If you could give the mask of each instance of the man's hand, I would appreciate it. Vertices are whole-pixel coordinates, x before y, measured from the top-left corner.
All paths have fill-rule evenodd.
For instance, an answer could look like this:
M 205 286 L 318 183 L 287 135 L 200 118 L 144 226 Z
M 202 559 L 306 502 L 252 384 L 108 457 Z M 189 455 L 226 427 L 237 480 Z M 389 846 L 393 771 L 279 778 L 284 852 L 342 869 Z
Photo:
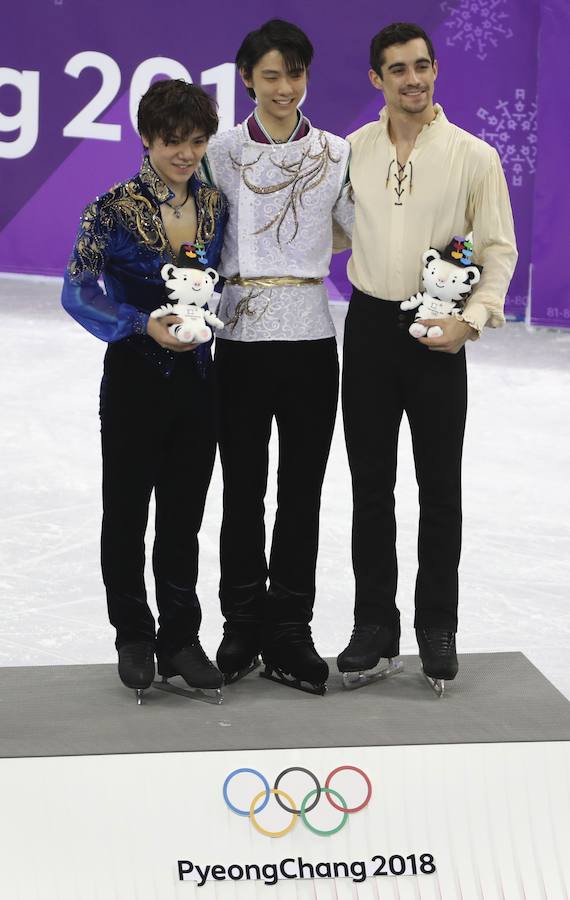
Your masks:
M 187 352 L 195 349 L 199 344 L 194 343 L 190 344 L 181 342 L 167 331 L 170 325 L 182 323 L 182 319 L 175 315 L 169 315 L 156 319 L 149 317 L 147 328 L 147 334 L 157 342 L 162 348 L 175 352 Z
M 462 348 L 467 340 L 475 340 L 479 337 L 476 329 L 455 317 L 449 317 L 444 319 L 422 319 L 421 322 L 427 328 L 438 325 L 442 330 L 444 334 L 438 337 L 427 338 L 429 337 L 418 338 L 419 342 L 427 346 L 430 350 L 455 354 Z

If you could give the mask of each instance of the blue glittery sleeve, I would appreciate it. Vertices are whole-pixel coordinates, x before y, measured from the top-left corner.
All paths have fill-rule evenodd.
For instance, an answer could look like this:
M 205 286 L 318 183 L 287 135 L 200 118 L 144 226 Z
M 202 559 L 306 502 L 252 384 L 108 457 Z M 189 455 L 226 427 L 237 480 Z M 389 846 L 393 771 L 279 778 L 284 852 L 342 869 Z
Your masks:
M 106 208 L 97 201 L 88 206 L 84 211 L 75 245 L 65 273 L 62 294 L 62 304 L 66 311 L 90 333 L 106 342 L 114 342 L 135 334 L 146 334 L 148 315 L 129 304 L 117 302 L 111 295 L 103 290 L 98 281 L 113 250 L 114 220 L 112 209 Z

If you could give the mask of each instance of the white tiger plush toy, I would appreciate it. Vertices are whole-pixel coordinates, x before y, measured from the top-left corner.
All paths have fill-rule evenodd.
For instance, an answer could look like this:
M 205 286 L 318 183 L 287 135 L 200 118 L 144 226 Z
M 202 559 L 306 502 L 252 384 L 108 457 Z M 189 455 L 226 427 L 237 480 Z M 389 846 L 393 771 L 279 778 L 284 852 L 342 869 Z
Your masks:
M 404 301 L 399 305 L 402 310 L 417 309 L 415 320 L 409 328 L 409 333 L 414 337 L 439 337 L 444 333 L 438 325 L 427 327 L 420 320 L 425 319 L 439 319 L 460 314 L 472 289 L 480 280 L 482 267 L 472 263 L 473 246 L 471 242 L 463 237 L 454 237 L 450 243 L 442 253 L 432 247 L 423 253 L 422 258 L 424 266 L 422 274 L 423 292 Z
M 213 268 L 205 266 L 206 260 L 203 244 L 183 244 L 180 249 L 177 266 L 170 264 L 165 264 L 160 271 L 169 295 L 169 302 L 152 312 L 151 318 L 159 318 L 172 314 L 184 319 L 181 323 L 171 325 L 168 331 L 181 342 L 201 344 L 210 340 L 212 336 L 211 327 L 219 330 L 224 327 L 224 323 L 210 311 L 203 308 L 212 296 L 215 286 L 219 280 L 219 275 Z

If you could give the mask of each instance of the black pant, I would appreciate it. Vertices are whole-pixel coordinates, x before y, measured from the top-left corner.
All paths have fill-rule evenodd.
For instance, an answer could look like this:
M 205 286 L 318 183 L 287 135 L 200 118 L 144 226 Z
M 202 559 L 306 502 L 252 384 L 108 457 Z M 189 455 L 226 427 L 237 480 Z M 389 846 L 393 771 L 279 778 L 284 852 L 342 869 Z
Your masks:
M 343 408 L 346 441 L 353 485 L 353 562 L 356 580 L 355 620 L 364 623 L 393 623 L 399 617 L 395 602 L 397 582 L 396 527 L 394 508 L 398 434 L 403 410 L 407 415 L 411 432 L 420 506 L 418 549 L 419 566 L 415 594 L 415 627 L 436 626 L 455 631 L 457 627 L 458 568 L 461 545 L 461 462 L 467 400 L 465 349 L 456 354 L 430 351 L 407 333 L 415 312 L 402 313 L 398 303 L 372 298 L 354 289 L 345 325 L 343 379 Z
M 221 570 L 220 597 L 225 617 L 254 621 L 261 616 L 259 605 L 264 601 L 266 580 L 288 602 L 303 606 L 309 619 L 314 599 L 321 489 L 334 428 L 338 394 L 338 358 L 335 338 L 321 340 L 292 342 L 235 342 L 221 339 L 217 343 L 215 360 L 220 401 L 220 450 L 224 480 L 224 509 L 221 533 Z M 279 442 L 277 510 L 268 567 L 265 554 L 264 498 L 266 493 L 268 470 L 268 447 L 273 417 L 277 422 Z
M 211 374 L 201 377 L 189 352 L 177 357 L 173 374 L 165 377 L 141 356 L 118 345 L 111 345 L 107 351 L 101 390 L 101 423 L 103 466 L 103 516 L 101 546 L 102 572 L 106 589 L 110 622 L 117 630 L 116 647 L 130 641 L 155 640 L 155 622 L 147 603 L 144 579 L 145 549 L 144 540 L 151 494 L 154 488 L 156 508 L 153 566 L 160 626 L 157 639 L 157 652 L 172 653 L 184 646 L 197 632 L 201 621 L 200 605 L 195 591 L 198 571 L 198 536 L 215 454 L 215 434 Z

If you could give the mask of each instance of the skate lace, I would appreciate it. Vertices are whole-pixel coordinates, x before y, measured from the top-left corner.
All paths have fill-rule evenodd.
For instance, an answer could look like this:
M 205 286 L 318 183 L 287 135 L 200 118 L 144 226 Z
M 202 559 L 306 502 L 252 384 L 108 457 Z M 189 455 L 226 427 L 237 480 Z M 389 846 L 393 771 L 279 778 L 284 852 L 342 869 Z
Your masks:
M 360 642 L 364 639 L 372 637 L 380 630 L 381 626 L 372 624 L 361 624 L 363 623 L 354 625 L 349 644 L 356 642 Z
M 121 656 L 124 663 L 142 666 L 147 664 L 154 660 L 154 648 L 152 644 L 141 643 L 125 644 L 121 649 Z
M 420 633 L 429 649 L 439 656 L 446 656 L 452 654 L 455 650 L 455 633 L 438 629 L 422 629 Z

